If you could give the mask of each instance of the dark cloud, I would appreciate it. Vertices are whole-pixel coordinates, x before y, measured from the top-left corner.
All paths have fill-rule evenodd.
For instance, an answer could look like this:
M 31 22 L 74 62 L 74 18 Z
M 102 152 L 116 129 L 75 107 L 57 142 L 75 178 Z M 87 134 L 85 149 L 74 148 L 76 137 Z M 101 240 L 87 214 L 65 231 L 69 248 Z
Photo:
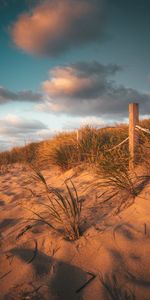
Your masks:
M 57 67 L 50 71 L 50 76 L 49 80 L 45 81 L 43 84 L 43 90 L 51 97 L 65 99 L 76 99 L 76 102 L 81 99 L 93 99 L 99 96 L 104 94 L 111 86 L 111 81 L 106 80 L 108 77 L 116 74 L 116 72 L 120 71 L 121 67 L 115 64 L 114 65 L 110 64 L 105 66 L 97 62 L 86 63 L 82 62 L 80 63 L 72 64 L 68 66 L 62 67 Z
M 115 81 L 112 80 L 114 75 L 121 70 L 121 67 L 117 65 L 103 65 L 97 62 L 91 62 L 89 63 L 82 63 L 74 64 L 63 67 L 57 67 L 50 71 L 50 78 L 43 83 L 43 89 L 47 96 L 47 101 L 44 103 L 38 106 L 40 110 L 47 111 L 52 111 L 56 113 L 65 113 L 75 115 L 80 115 L 87 116 L 85 115 L 107 116 L 114 115 L 123 116 L 127 115 L 128 103 L 133 102 L 139 102 L 141 105 L 141 113 L 146 114 L 148 109 L 150 109 L 150 95 L 145 93 L 141 93 L 134 89 L 116 85 Z
M 44 0 L 46 1 L 38 2 L 37 4 L 29 13 L 25 13 L 19 16 L 17 21 L 12 25 L 11 32 L 12 38 L 15 44 L 26 52 L 38 55 L 46 55 L 55 56 L 70 48 L 83 45 L 104 38 L 104 21 L 105 17 L 104 8 L 104 0 L 55 0 Z
M 18 101 L 23 102 L 21 101 L 37 102 L 41 100 L 42 99 L 42 95 L 39 93 L 35 93 L 29 90 L 25 91 L 13 92 L 3 87 L 0 87 L 0 104 L 4 104 L 11 101 Z

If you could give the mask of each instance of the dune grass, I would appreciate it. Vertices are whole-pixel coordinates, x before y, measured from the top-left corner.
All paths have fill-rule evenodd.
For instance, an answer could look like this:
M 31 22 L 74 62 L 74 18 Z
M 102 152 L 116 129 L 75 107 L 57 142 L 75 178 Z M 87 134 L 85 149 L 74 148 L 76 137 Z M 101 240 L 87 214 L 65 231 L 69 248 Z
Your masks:
M 38 162 L 43 167 L 49 165 L 54 165 L 59 167 L 62 171 L 70 169 L 75 166 L 82 163 L 95 163 L 99 158 L 100 153 L 106 148 L 108 148 L 120 142 L 123 138 L 127 136 L 127 127 L 123 125 L 119 127 L 109 128 L 96 129 L 89 126 L 86 126 L 78 130 L 78 135 L 79 137 L 77 141 L 77 131 L 63 132 L 54 136 L 54 137 L 49 140 L 37 143 L 32 143 L 28 144 L 23 147 L 16 147 L 11 150 L 0 153 L 0 165 L 12 164 L 17 163 L 33 162 Z
M 118 151 L 115 150 L 108 153 L 104 153 L 101 158 L 97 165 L 97 171 L 105 180 L 103 184 L 110 187 L 114 188 L 115 191 L 126 190 L 130 195 L 134 196 L 138 195 L 137 194 L 136 188 L 134 183 L 136 175 L 135 173 L 130 173 L 128 169 L 129 160 L 128 157 L 127 151 L 120 150 Z
M 124 286 L 121 285 L 118 280 L 116 275 L 114 274 L 109 275 L 111 276 L 105 276 L 105 279 L 100 273 L 99 278 L 101 283 L 108 295 L 111 300 L 136 300 L 136 296 L 134 291 L 133 291 L 128 287 L 124 285 Z
M 116 126 L 98 129 L 88 126 L 83 127 L 78 130 L 78 140 L 76 131 L 64 132 L 58 134 L 51 138 L 51 139 L 36 143 L 36 142 L 28 144 L 23 147 L 16 147 L 11 150 L 0 153 L 0 166 L 9 165 L 16 163 L 31 163 L 35 162 L 43 168 L 50 165 L 57 166 L 63 171 L 70 169 L 73 167 L 82 163 L 88 164 L 92 164 L 96 165 L 102 158 L 101 154 L 107 153 L 107 151 L 124 140 L 128 135 L 128 125 L 121 124 Z M 142 151 L 148 151 L 150 135 L 145 133 L 139 132 L 139 150 L 138 163 L 142 162 L 143 158 Z M 150 127 L 150 119 L 140 121 L 140 125 L 149 129 Z M 124 152 L 129 160 L 128 145 L 126 142 L 125 147 L 121 146 L 122 153 Z M 118 156 L 118 153 L 114 152 L 112 153 Z
M 92 169 L 105 179 L 104 181 L 105 187 L 109 186 L 115 191 L 125 191 L 134 198 L 138 193 L 136 185 L 136 175 L 128 171 L 129 159 L 128 141 L 127 141 L 119 147 L 114 149 L 113 148 L 128 137 L 128 125 L 119 125 L 115 127 L 98 129 L 88 126 L 83 127 L 78 130 L 78 139 L 76 131 L 66 132 L 61 133 L 48 140 L 38 143 L 31 143 L 25 146 L 26 147 L 15 148 L 10 151 L 6 151 L 0 154 L 0 168 L 5 167 L 17 162 L 25 164 L 32 164 L 35 168 L 40 170 L 54 166 L 58 167 L 63 172 L 77 166 L 82 164 L 86 167 L 87 163 Z M 150 174 L 150 162 L 149 158 L 150 150 L 150 135 L 139 131 L 139 141 L 137 155 L 137 164 L 145 164 L 148 174 Z M 150 128 L 150 120 L 143 120 L 140 125 L 147 128 Z
M 60 232 L 63 230 L 63 234 L 66 239 L 71 241 L 75 240 L 79 238 L 81 233 L 80 230 L 80 221 L 81 211 L 82 207 L 79 199 L 77 190 L 74 184 L 70 178 L 64 182 L 65 188 L 65 192 L 60 192 L 58 188 L 55 188 L 48 185 L 46 180 L 44 176 L 39 169 L 32 165 L 30 165 L 30 169 L 32 172 L 32 177 L 34 181 L 41 183 L 44 189 L 42 193 L 46 197 L 44 201 L 37 199 L 39 205 L 43 208 L 40 212 L 36 212 L 30 209 L 29 209 L 33 214 L 35 218 L 32 218 L 40 221 L 46 224 L 53 229 Z M 30 190 L 33 196 L 38 198 L 36 195 L 36 191 Z

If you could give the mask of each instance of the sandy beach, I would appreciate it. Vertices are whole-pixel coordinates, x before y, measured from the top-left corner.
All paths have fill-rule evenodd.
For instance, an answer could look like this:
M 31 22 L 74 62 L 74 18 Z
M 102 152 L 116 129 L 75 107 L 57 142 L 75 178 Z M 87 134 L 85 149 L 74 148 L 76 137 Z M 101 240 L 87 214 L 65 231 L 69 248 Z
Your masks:
M 119 199 L 112 203 L 108 201 L 107 205 L 101 204 L 99 196 L 101 191 L 98 184 L 99 180 L 98 176 L 88 170 L 77 168 L 61 174 L 56 168 L 50 171 L 43 171 L 48 182 L 51 186 L 64 188 L 64 180 L 71 177 L 78 191 L 79 196 L 83 204 L 81 219 L 82 236 L 78 240 L 71 242 L 64 239 L 62 235 L 40 222 L 36 222 L 36 225 L 17 239 L 16 239 L 23 229 L 31 223 L 28 219 L 32 217 L 32 213 L 23 207 L 32 207 L 35 211 L 39 211 L 38 201 L 34 199 L 26 188 L 26 178 L 28 178 L 28 171 L 24 169 L 20 166 L 16 165 L 8 173 L 0 175 L 0 291 L 0 300 L 25 299 L 59 299 L 63 300 L 80 299 L 84 299 L 88 300 L 113 299 L 104 285 L 104 280 L 114 291 L 114 278 L 117 278 L 117 285 L 123 290 L 130 290 L 136 295 L 136 299 L 141 300 L 150 300 L 150 271 L 149 267 L 150 259 L 150 223 L 149 218 L 150 204 L 149 200 L 150 188 L 150 184 L 146 185 L 132 205 L 116 214 Z M 33 187 L 37 194 L 41 192 L 40 187 L 38 184 Z

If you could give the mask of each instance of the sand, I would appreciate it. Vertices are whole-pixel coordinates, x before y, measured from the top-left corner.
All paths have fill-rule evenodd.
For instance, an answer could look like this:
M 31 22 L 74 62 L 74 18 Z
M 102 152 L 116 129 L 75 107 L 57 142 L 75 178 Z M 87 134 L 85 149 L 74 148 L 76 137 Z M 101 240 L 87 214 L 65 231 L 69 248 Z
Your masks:
M 78 191 L 83 207 L 81 218 L 81 225 L 83 233 L 79 240 L 72 242 L 65 240 L 63 236 L 46 225 L 38 222 L 32 229 L 28 231 L 18 239 L 15 239 L 24 227 L 32 223 L 26 219 L 32 218 L 32 213 L 23 207 L 31 208 L 35 211 L 39 211 L 39 205 L 37 201 L 26 188 L 26 181 L 29 176 L 29 172 L 20 166 L 16 165 L 8 172 L 0 175 L 0 300 L 35 299 L 55 300 L 59 299 L 64 300 L 73 300 L 80 299 L 93 300 L 117 299 L 115 300 L 128 299 L 127 295 L 123 297 L 124 290 L 135 293 L 137 300 L 150 300 L 150 220 L 149 216 L 150 212 L 150 184 L 147 184 L 133 202 L 125 209 L 116 214 L 116 210 L 121 200 L 120 197 L 127 197 L 127 195 L 120 196 L 114 200 L 102 205 L 100 196 L 102 189 L 99 185 L 101 180 L 90 169 L 78 168 L 62 173 L 56 169 L 47 170 L 43 172 L 51 186 L 56 187 L 63 191 L 65 179 L 71 177 Z M 115 293 L 116 284 L 121 290 L 122 296 L 111 296 L 102 283 L 103 279 Z M 31 186 L 36 193 L 42 196 L 42 190 L 40 184 L 36 183 Z

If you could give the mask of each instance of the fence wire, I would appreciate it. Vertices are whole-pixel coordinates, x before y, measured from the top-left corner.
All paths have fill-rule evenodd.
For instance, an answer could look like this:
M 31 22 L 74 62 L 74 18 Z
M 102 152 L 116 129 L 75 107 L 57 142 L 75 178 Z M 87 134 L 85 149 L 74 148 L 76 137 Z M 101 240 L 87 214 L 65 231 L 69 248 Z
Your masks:
M 143 131 L 144 132 L 149 133 L 150 135 L 150 130 L 146 128 L 144 128 L 138 125 L 136 125 L 135 128 Z
M 128 137 L 118 144 L 116 145 L 112 148 L 106 151 L 107 152 L 109 152 L 119 147 L 129 140 L 129 135 Z M 142 131 L 150 134 L 150 130 L 146 128 L 141 127 L 140 125 L 136 125 L 135 128 L 135 129 L 140 130 Z M 148 148 L 147 146 L 146 148 Z
M 112 148 L 106 151 L 107 152 L 109 152 L 119 147 L 125 143 L 125 142 L 129 140 L 129 137 L 127 137 L 127 138 L 123 140 L 123 141 L 116 145 Z

